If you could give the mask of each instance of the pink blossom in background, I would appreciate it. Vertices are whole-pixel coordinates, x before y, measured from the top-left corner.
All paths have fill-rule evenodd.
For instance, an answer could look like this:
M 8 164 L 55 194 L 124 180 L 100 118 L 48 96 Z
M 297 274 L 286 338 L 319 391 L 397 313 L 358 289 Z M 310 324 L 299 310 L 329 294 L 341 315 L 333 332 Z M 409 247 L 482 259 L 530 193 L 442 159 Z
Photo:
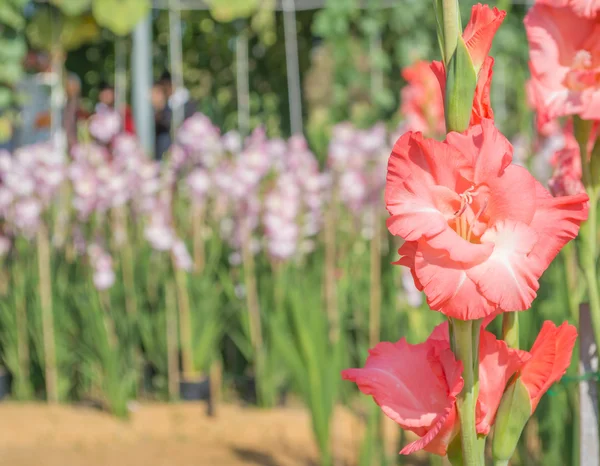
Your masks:
M 597 15 L 600 10 L 600 0 L 536 0 L 537 4 L 549 5 L 558 8 L 569 7 L 578 15 L 590 18 L 597 16 Z
M 529 86 L 529 98 L 538 115 L 538 124 L 542 127 L 558 117 L 570 115 L 577 115 L 584 119 L 593 120 L 600 119 L 600 24 L 596 19 L 579 17 L 570 7 L 557 8 L 537 2 L 529 11 L 525 19 L 525 25 L 530 47 L 530 68 L 532 77 Z
M 122 121 L 118 112 L 114 110 L 106 109 L 93 115 L 90 119 L 89 126 L 89 132 L 99 143 L 107 144 L 122 130 Z
M 178 238 L 174 242 L 172 246 L 171 251 L 173 255 L 175 267 L 181 270 L 188 272 L 192 271 L 193 265 L 193 261 L 190 255 L 186 245 L 184 241 Z
M 88 255 L 93 271 L 93 282 L 95 287 L 100 291 L 106 290 L 112 287 L 115 281 L 115 274 L 113 268 L 113 264 L 111 256 L 98 243 L 93 243 L 88 248 Z
M 410 130 L 423 132 L 431 135 L 444 134 L 445 128 L 443 99 L 438 80 L 430 67 L 430 63 L 426 61 L 419 61 L 403 69 L 401 74 L 407 83 L 401 91 L 401 103 L 400 112 L 405 119 L 407 125 Z

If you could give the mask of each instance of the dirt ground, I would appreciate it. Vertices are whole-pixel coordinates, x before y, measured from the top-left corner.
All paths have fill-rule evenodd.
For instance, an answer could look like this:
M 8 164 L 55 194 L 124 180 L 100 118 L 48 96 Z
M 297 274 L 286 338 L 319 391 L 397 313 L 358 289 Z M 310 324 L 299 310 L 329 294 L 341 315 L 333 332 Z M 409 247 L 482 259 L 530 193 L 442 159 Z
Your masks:
M 135 406 L 130 421 L 120 421 L 107 414 L 90 408 L 33 404 L 0 403 L 0 466 L 235 466 L 301 466 L 318 465 L 317 453 L 312 437 L 308 412 L 299 407 L 278 408 L 267 411 L 230 404 L 220 406 L 217 418 L 207 418 L 205 406 L 200 404 L 144 404 Z M 354 465 L 362 433 L 359 421 L 347 411 L 339 410 L 336 414 L 333 432 L 337 461 L 341 465 Z

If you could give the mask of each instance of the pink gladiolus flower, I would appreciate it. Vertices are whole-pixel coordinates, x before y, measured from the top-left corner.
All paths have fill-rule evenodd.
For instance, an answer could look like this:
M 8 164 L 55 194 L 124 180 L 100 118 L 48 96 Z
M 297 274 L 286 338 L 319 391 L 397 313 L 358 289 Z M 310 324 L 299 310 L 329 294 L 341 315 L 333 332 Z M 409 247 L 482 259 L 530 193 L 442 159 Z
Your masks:
M 564 130 L 564 146 L 554 154 L 551 162 L 554 166 L 554 173 L 548 183 L 550 190 L 554 196 L 559 196 L 570 195 L 587 192 L 586 191 L 582 181 L 582 170 L 579 144 L 575 138 L 570 124 Z M 590 139 L 588 143 L 588 152 L 587 157 L 589 158 L 594 143 L 596 139 L 596 126 L 590 135 Z
M 404 338 L 396 343 L 382 342 L 371 349 L 364 368 L 358 369 L 348 369 L 342 372 L 342 378 L 355 382 L 364 394 L 371 395 L 386 415 L 406 430 L 412 431 L 421 438 L 405 446 L 400 453 L 409 454 L 422 449 L 438 455 L 445 455 L 449 444 L 458 433 L 460 427 L 457 414 L 456 399 L 464 384 L 462 376 L 463 367 L 451 351 L 448 332 L 448 322 L 436 328 L 425 343 L 410 346 Z M 519 370 L 528 358 L 527 353 L 511 349 L 502 341 L 489 332 L 481 330 L 479 368 L 480 387 L 477 409 L 477 431 L 481 434 L 487 434 L 493 421 L 506 384 L 512 375 Z
M 408 67 L 402 70 L 402 77 L 407 81 L 407 85 L 402 89 L 401 96 L 401 105 L 400 112 L 406 118 L 408 127 L 411 130 L 433 135 L 438 134 L 442 134 L 445 132 L 444 109 L 443 97 L 435 75 L 430 68 L 430 64 L 425 61 L 419 61 Z
M 578 115 L 584 119 L 595 120 L 600 119 L 600 23 L 595 19 L 588 19 L 577 16 L 571 8 L 556 8 L 537 3 L 528 13 L 524 21 L 530 46 L 530 68 L 532 76 L 528 89 L 530 101 L 538 113 L 538 124 L 542 127 L 557 117 L 568 115 Z
M 491 120 L 484 120 L 481 125 L 474 126 L 464 133 L 449 133 L 445 142 L 424 139 L 420 133 L 407 133 L 397 141 L 389 161 L 385 198 L 390 217 L 387 223 L 390 232 L 405 239 L 406 243 L 398 250 L 402 257 L 397 263 L 410 268 L 417 287 L 425 292 L 430 307 L 450 317 L 466 320 L 486 317 L 500 311 L 515 311 L 529 308 L 539 286 L 538 279 L 562 247 L 577 234 L 580 223 L 587 218 L 587 194 L 555 198 L 524 168 L 512 164 L 512 146 L 496 128 Z
M 554 383 L 562 378 L 570 364 L 573 350 L 577 336 L 577 331 L 574 326 L 564 323 L 557 327 L 552 321 L 545 321 L 543 326 L 530 352 L 531 358 L 525 365 L 521 372 L 521 380 L 529 393 L 531 404 L 531 413 L 534 412 L 542 396 L 550 387 Z
M 569 7 L 578 15 L 590 18 L 595 17 L 600 9 L 600 0 L 537 0 L 537 4 L 549 5 L 558 8 Z

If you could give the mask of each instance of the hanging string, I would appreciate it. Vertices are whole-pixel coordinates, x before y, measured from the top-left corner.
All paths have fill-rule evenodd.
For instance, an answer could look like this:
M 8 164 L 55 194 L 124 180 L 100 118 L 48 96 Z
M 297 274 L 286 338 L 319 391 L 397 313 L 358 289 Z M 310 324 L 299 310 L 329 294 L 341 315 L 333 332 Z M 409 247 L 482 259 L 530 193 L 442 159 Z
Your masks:
M 298 48 L 296 22 L 296 13 L 294 0 L 282 0 L 282 4 L 284 25 L 284 36 L 286 55 L 286 64 L 289 102 L 290 120 L 292 134 L 303 134 L 302 112 L 301 91 L 301 83 L 299 67 Z
M 169 43 L 171 76 L 174 94 L 184 89 L 183 74 L 182 40 L 181 19 L 181 12 L 179 0 L 171 0 L 169 6 L 169 25 L 170 45 Z M 179 99 L 172 99 L 172 124 L 171 128 L 173 135 L 184 119 L 184 103 Z
M 245 29 L 240 28 L 235 44 L 236 52 L 236 74 L 237 94 L 238 116 L 238 129 L 242 138 L 246 137 L 249 133 L 250 125 L 250 102 L 249 79 L 248 50 L 248 38 Z

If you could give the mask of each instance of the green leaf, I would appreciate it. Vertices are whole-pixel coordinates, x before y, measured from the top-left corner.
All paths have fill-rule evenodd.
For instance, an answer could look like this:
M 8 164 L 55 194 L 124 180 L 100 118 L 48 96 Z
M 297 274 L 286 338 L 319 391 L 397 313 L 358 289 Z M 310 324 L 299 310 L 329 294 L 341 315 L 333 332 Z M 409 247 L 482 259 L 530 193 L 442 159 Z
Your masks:
M 149 0 L 94 0 L 92 8 L 93 14 L 98 24 L 110 30 L 115 34 L 123 36 L 129 34 L 139 22 L 149 14 L 151 5 Z
M 14 84 L 18 82 L 21 78 L 23 74 L 23 70 L 21 64 L 18 62 L 5 62 L 0 68 L 0 83 L 7 84 Z
M 14 29 L 18 30 L 22 29 L 25 25 L 25 20 L 18 6 L 5 1 L 1 1 L 0 4 L 0 24 L 6 25 Z
M 90 8 L 91 4 L 91 0 L 50 0 L 50 2 L 60 9 L 65 15 L 70 16 L 76 16 L 85 13 Z
M 229 22 L 241 18 L 249 18 L 258 8 L 259 4 L 258 0 L 211 0 L 207 2 L 209 5 L 211 14 L 216 21 L 223 22 Z
M 91 15 L 84 15 L 86 16 L 72 17 L 66 17 L 64 23 L 62 32 L 60 36 L 60 40 L 63 47 L 67 51 L 76 49 L 87 43 L 94 41 L 100 35 L 100 30 L 97 23 Z
M 0 109 L 3 109 L 9 106 L 12 100 L 12 92 L 9 88 L 5 87 L 0 87 Z
M 15 61 L 20 62 L 25 55 L 27 51 L 26 43 L 24 37 L 17 36 L 13 38 L 0 38 L 0 62 L 5 63 L 9 61 Z

